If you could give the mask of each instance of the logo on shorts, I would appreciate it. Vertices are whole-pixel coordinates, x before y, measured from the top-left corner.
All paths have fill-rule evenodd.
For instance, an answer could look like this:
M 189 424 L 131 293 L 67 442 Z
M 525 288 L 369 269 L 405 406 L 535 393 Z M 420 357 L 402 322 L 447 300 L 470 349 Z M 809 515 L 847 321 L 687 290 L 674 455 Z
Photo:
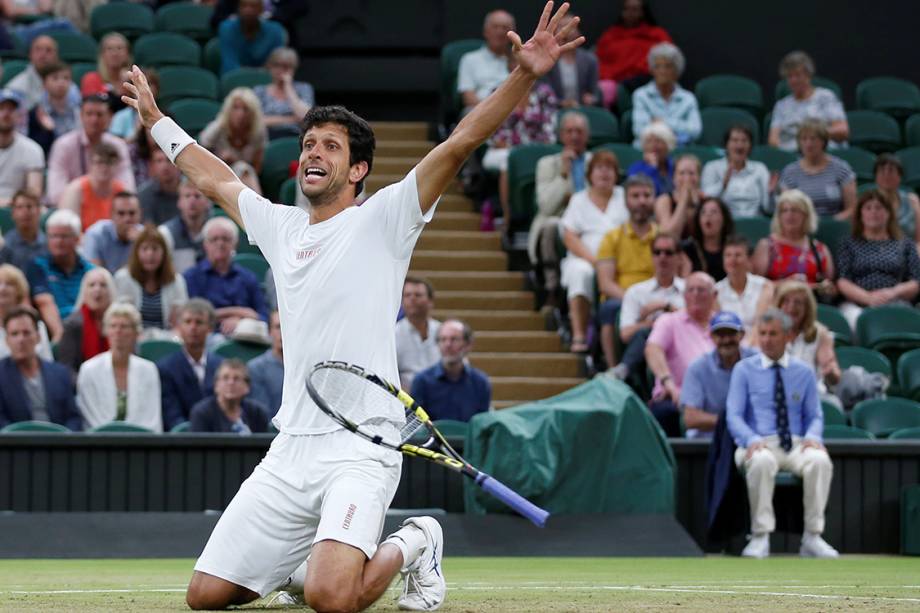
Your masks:
M 355 513 L 356 509 L 356 504 L 350 504 L 346 513 L 345 518 L 341 527 L 346 530 L 349 529 Z

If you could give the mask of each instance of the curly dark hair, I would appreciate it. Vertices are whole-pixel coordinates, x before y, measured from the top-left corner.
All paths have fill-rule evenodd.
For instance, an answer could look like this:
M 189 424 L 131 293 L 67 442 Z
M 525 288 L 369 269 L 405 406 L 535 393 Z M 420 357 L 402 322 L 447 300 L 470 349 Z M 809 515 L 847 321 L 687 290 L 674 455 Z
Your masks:
M 362 161 L 367 163 L 368 171 L 364 178 L 355 185 L 355 197 L 359 195 L 363 189 L 364 181 L 371 171 L 376 143 L 373 131 L 368 123 L 358 115 L 342 106 L 314 106 L 305 115 L 301 123 L 300 144 L 302 149 L 305 133 L 315 126 L 330 123 L 340 125 L 346 130 L 349 140 L 349 164 L 353 165 Z

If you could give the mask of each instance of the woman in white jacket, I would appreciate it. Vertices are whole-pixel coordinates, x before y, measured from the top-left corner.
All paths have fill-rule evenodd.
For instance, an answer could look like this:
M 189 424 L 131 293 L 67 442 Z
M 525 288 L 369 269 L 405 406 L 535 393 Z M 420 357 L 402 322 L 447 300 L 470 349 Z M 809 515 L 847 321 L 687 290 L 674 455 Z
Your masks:
M 136 308 L 130 304 L 116 303 L 108 308 L 103 318 L 104 332 L 108 339 L 111 350 L 100 354 L 83 363 L 77 376 L 77 404 L 83 416 L 85 427 L 91 429 L 113 421 L 122 421 L 144 427 L 156 432 L 162 432 L 161 398 L 159 373 L 154 363 L 132 354 L 141 328 L 141 317 Z

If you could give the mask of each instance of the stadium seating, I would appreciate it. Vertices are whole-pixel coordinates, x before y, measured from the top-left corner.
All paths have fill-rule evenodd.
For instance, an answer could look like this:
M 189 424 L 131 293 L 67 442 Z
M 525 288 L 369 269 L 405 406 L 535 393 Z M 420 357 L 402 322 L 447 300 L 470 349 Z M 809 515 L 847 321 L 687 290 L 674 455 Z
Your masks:
M 1 77 L 0 75 L 0 87 L 4 86 L 28 66 L 28 60 L 20 59 L 12 59 L 3 62 L 3 72 Z
M 617 157 L 621 171 L 619 179 L 621 183 L 626 180 L 626 171 L 635 162 L 642 159 L 642 152 L 626 143 L 607 143 L 594 148 L 593 151 L 597 151 L 604 150 L 612 152 Z
M 909 116 L 905 123 L 904 130 L 904 140 L 907 147 L 911 147 L 920 146 L 920 113 Z
M 825 425 L 823 433 L 824 440 L 832 439 L 874 440 L 875 436 L 871 433 L 863 429 L 845 425 Z
M 898 382 L 902 395 L 909 398 L 920 401 L 920 349 L 914 349 L 901 355 L 898 361 L 897 366 Z
M 199 44 L 187 36 L 171 32 L 153 32 L 142 36 L 134 43 L 133 50 L 136 63 L 141 66 L 151 66 L 159 68 L 165 66 L 189 66 L 196 67 L 200 65 L 202 52 Z
M 874 183 L 860 183 L 857 187 L 857 196 L 861 196 L 865 191 L 877 189 L 878 186 Z
M 290 177 L 283 182 L 279 190 L 279 194 L 278 203 L 289 205 L 294 205 L 296 202 L 297 177 Z
M 214 100 L 201 98 L 187 98 L 174 101 L 168 108 L 169 113 L 181 127 L 195 137 L 217 116 L 221 105 Z
M 13 32 L 7 32 L 12 46 L 11 48 L 0 49 L 0 59 L 2 59 L 4 63 L 8 60 L 19 59 L 27 59 L 27 50 L 21 39 Z
M 857 404 L 852 413 L 852 419 L 853 425 L 868 431 L 877 437 L 885 437 L 898 430 L 905 428 L 911 428 L 920 426 L 920 403 L 904 398 L 891 397 L 880 399 L 865 400 Z
M 813 76 L 811 80 L 813 86 L 829 89 L 834 92 L 839 101 L 843 101 L 842 87 L 833 80 L 819 76 Z M 776 101 L 788 96 L 791 92 L 785 79 L 778 81 L 774 89 L 774 96 Z
M 632 143 L 637 135 L 634 136 L 632 120 L 632 111 L 631 108 L 622 113 L 620 116 L 620 121 L 621 141 L 627 143 Z
M 281 184 L 290 176 L 289 168 L 291 162 L 298 159 L 301 152 L 299 137 L 285 137 L 270 141 L 264 153 L 262 170 L 260 176 L 260 181 L 265 197 L 276 202 Z
M 104 4 L 94 7 L 90 15 L 90 30 L 93 37 L 98 40 L 108 32 L 117 31 L 132 40 L 144 34 L 153 31 L 154 23 L 154 13 L 147 5 L 125 2 L 114 2 L 108 4 Z
M 246 362 L 264 353 L 269 348 L 265 345 L 231 340 L 228 340 L 217 346 L 214 350 L 217 354 L 225 358 L 236 358 Z
M 462 39 L 447 43 L 442 47 L 440 57 L 440 73 L 441 81 L 440 86 L 441 114 L 442 124 L 447 125 L 456 121 L 462 108 L 462 100 L 457 88 L 457 74 L 461 58 L 466 53 L 477 49 L 483 46 L 483 41 L 479 39 Z
M 593 147 L 606 143 L 619 142 L 621 138 L 619 123 L 616 117 L 607 110 L 596 107 L 580 107 L 577 111 L 585 115 L 589 123 L 590 135 L 588 146 Z M 563 117 L 570 110 L 561 110 L 557 116 L 557 126 L 561 126 Z
M 852 228 L 851 223 L 847 220 L 839 220 L 832 217 L 821 217 L 819 223 L 815 238 L 824 243 L 830 249 L 832 256 L 836 259 L 840 244 L 843 239 L 852 234 Z
M 247 87 L 252 88 L 258 85 L 267 85 L 271 83 L 271 75 L 267 70 L 259 68 L 248 68 L 244 67 L 235 69 L 228 72 L 221 76 L 220 83 L 221 96 L 226 97 L 235 87 Z
M 817 306 L 817 320 L 828 328 L 834 336 L 835 346 L 845 346 L 853 344 L 853 337 L 851 328 L 847 321 L 836 307 L 819 303 Z
M 85 62 L 76 62 L 71 65 L 72 78 L 73 82 L 79 84 L 84 76 L 88 73 L 97 70 L 97 66 L 95 63 Z
M 260 283 L 264 280 L 266 274 L 269 268 L 269 264 L 261 254 L 249 253 L 237 253 L 233 258 L 234 263 L 252 272 L 256 277 Z
M 756 117 L 762 116 L 764 109 L 764 102 L 762 89 L 758 83 L 746 77 L 735 75 L 714 75 L 698 80 L 694 90 L 700 109 L 711 107 L 729 107 L 738 108 L 749 112 Z
M 185 421 L 175 425 L 170 431 L 172 433 L 180 433 L 189 432 L 191 425 L 189 421 Z
M 920 89 L 913 83 L 903 79 L 891 77 L 876 77 L 863 80 L 856 85 L 856 100 L 857 108 L 884 112 L 897 118 L 905 118 L 913 113 L 920 112 Z
M 895 151 L 901 146 L 901 136 L 899 124 L 890 116 L 882 112 L 870 110 L 855 110 L 846 113 L 850 131 L 849 143 L 853 146 L 857 146 L 878 153 Z
M 920 312 L 910 307 L 892 305 L 867 308 L 862 312 L 857 320 L 856 331 L 859 342 L 862 346 L 872 348 L 887 354 L 890 351 L 904 352 L 910 349 L 920 348 Z
M 172 102 L 184 98 L 199 98 L 218 99 L 219 89 L 217 77 L 210 71 L 195 67 L 168 66 L 160 70 L 160 91 L 158 99 L 161 104 L 168 107 Z
M 713 146 L 701 145 L 687 145 L 677 147 L 672 153 L 672 158 L 675 160 L 684 155 L 692 155 L 697 157 L 703 166 L 710 161 L 722 158 L 723 156 L 720 150 Z
M 750 159 L 764 163 L 770 172 L 780 172 L 789 164 L 798 161 L 798 155 L 794 153 L 785 151 L 769 145 L 755 145 L 750 154 Z M 765 128 L 765 135 L 769 129 Z
M 220 43 L 218 38 L 214 37 L 209 40 L 203 47 L 202 66 L 215 74 L 219 74 L 221 69 Z
M 906 440 L 904 439 L 920 440 L 920 426 L 916 427 L 902 428 L 891 433 L 888 438 L 890 440 Z
M 825 427 L 829 425 L 847 425 L 847 418 L 843 411 L 834 403 L 827 401 L 822 401 L 821 404 Z
M 632 95 L 622 83 L 618 82 L 616 86 L 616 97 L 614 103 L 618 116 L 622 119 L 623 115 L 629 112 L 632 108 Z
M 738 218 L 734 220 L 735 232 L 747 238 L 752 248 L 756 245 L 758 241 L 769 236 L 770 232 L 771 218 L 765 217 L 752 217 L 748 218 Z
M 114 421 L 95 427 L 89 431 L 93 433 L 145 433 L 152 434 L 153 431 L 145 427 L 138 425 L 121 421 Z
M 434 421 L 435 427 L 446 437 L 466 437 L 470 423 L 456 420 L 443 419 Z
M 855 173 L 857 182 L 869 182 L 874 181 L 874 167 L 876 155 L 871 152 L 856 146 L 852 146 L 844 149 L 834 149 L 829 153 L 847 162 L 851 167 Z
M 154 18 L 154 26 L 157 31 L 175 32 L 189 37 L 201 43 L 207 41 L 213 34 L 210 22 L 213 11 L 213 7 L 187 2 L 181 2 L 164 5 L 156 11 Z
M 536 166 L 539 159 L 547 155 L 558 153 L 561 149 L 560 145 L 550 144 L 531 144 L 512 148 L 508 162 L 509 201 L 512 217 L 512 223 L 516 221 L 528 223 L 534 217 L 536 206 L 534 196 Z
M 9 424 L 0 430 L 0 433 L 27 432 L 58 433 L 68 433 L 71 431 L 66 427 L 52 422 L 36 421 L 22 421 Z
M 760 128 L 757 120 L 751 113 L 737 108 L 721 107 L 711 107 L 700 110 L 703 127 L 698 143 L 715 147 L 719 147 L 723 145 L 726 132 L 732 125 L 741 124 L 748 126 L 754 137 L 754 143 L 760 142 Z
M 5 234 L 6 232 L 14 227 L 14 223 L 12 219 L 11 211 L 10 207 L 0 207 L 0 234 Z
M 165 357 L 182 350 L 182 344 L 178 342 L 169 340 L 150 339 L 150 340 L 141 341 L 137 346 L 137 355 L 145 359 L 156 362 Z
M 845 346 L 835 348 L 836 355 L 840 369 L 844 369 L 854 366 L 862 366 L 867 372 L 883 374 L 891 380 L 893 372 L 891 364 L 886 356 L 874 350 L 863 347 Z
M 902 178 L 902 184 L 913 189 L 920 187 L 920 146 L 913 146 L 895 152 L 904 169 L 904 174 Z
M 95 63 L 97 59 L 97 42 L 91 37 L 85 34 L 73 32 L 61 31 L 52 31 L 47 34 L 55 40 L 58 46 L 58 54 L 60 60 L 69 64 L 76 62 L 86 62 Z

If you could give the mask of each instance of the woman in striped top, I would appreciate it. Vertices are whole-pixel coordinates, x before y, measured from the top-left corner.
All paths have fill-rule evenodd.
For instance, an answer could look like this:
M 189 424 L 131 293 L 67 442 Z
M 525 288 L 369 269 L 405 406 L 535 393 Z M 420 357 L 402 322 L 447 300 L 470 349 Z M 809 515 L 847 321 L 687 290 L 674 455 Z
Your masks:
M 148 224 L 138 236 L 134 243 L 126 266 L 115 273 L 118 301 L 132 304 L 140 311 L 145 337 L 156 336 L 156 330 L 167 330 L 172 327 L 171 322 L 174 309 L 188 300 L 185 278 L 175 273 L 165 239 L 153 225 Z

